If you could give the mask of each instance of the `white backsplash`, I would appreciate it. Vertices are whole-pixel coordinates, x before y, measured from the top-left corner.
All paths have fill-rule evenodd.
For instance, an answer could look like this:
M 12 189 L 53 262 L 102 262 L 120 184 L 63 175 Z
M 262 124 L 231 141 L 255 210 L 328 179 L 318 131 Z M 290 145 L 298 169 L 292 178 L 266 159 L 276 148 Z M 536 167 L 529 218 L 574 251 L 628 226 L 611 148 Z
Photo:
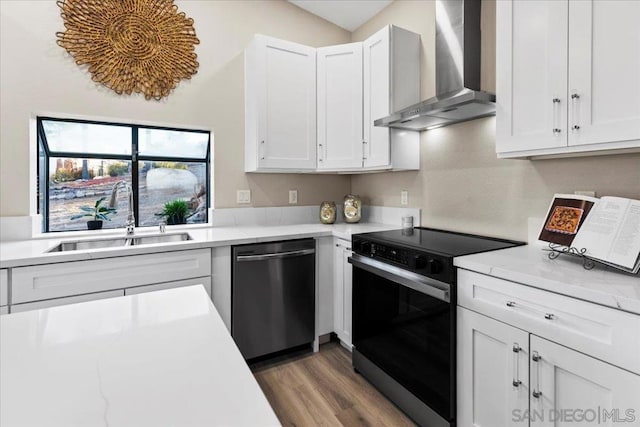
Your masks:
M 9 241 L 26 240 L 31 239 L 33 235 L 40 233 L 42 224 L 42 218 L 39 214 L 32 216 L 22 216 L 0 217 L 0 241 Z
M 214 209 L 213 214 L 213 226 L 269 226 L 319 223 L 319 206 L 297 206 L 293 207 L 240 208 Z M 420 208 L 401 208 L 374 206 L 363 206 L 362 222 L 388 224 L 397 225 L 400 229 L 402 216 L 414 216 L 414 226 L 420 226 Z M 336 223 L 344 223 L 341 205 L 337 205 Z

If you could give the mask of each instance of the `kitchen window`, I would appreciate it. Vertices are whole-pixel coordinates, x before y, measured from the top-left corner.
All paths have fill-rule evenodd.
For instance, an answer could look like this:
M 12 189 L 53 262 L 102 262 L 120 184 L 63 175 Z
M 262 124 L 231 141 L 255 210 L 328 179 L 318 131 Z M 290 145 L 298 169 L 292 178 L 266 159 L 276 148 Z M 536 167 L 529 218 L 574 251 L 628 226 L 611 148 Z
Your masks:
M 86 230 L 89 216 L 71 220 L 72 216 L 82 213 L 82 206 L 93 206 L 98 199 L 105 197 L 104 206 L 108 203 L 114 185 L 124 180 L 133 190 L 133 208 L 137 227 L 154 226 L 167 219 L 157 215 L 162 212 L 165 203 L 181 200 L 188 204 L 187 223 L 208 223 L 208 209 L 211 204 L 210 198 L 211 178 L 211 136 L 210 131 L 44 117 L 37 117 L 38 161 L 38 211 L 43 217 L 43 232 Z M 104 221 L 103 228 L 124 228 L 126 224 L 128 205 L 127 191 L 119 191 L 117 199 L 117 213 L 110 215 L 111 221 Z

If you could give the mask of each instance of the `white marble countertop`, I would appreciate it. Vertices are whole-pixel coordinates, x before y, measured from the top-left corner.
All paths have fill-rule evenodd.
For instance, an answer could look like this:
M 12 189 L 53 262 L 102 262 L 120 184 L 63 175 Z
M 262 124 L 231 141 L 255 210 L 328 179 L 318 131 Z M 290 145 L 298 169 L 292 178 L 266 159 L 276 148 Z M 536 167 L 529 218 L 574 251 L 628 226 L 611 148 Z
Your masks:
M 115 234 L 111 232 L 77 238 L 73 237 L 37 239 L 0 243 L 0 268 L 4 268 L 53 263 L 162 252 L 252 243 L 312 237 L 333 236 L 349 240 L 352 234 L 396 229 L 400 226 L 370 223 L 359 223 L 355 224 L 341 223 L 330 225 L 315 223 L 313 224 L 213 227 L 191 228 L 175 230 L 168 229 L 167 234 L 178 232 L 187 232 L 194 239 L 189 241 L 114 248 L 109 248 L 49 253 L 45 252 L 63 241 L 92 240 L 97 238 L 124 237 L 124 233 L 120 231 Z M 157 233 L 157 229 L 136 231 L 137 237 Z
M 0 316 L 0 423 L 3 427 L 26 426 L 139 426 L 262 426 L 279 425 L 277 418 L 202 286 L 194 286 L 121 297 Z
M 598 264 L 592 271 L 583 268 L 581 260 L 565 255 L 553 260 L 548 258 L 548 252 L 538 245 L 528 245 L 519 247 L 455 258 L 454 264 L 458 267 L 507 280 L 607 306 L 640 315 L 640 276 L 627 274 Z

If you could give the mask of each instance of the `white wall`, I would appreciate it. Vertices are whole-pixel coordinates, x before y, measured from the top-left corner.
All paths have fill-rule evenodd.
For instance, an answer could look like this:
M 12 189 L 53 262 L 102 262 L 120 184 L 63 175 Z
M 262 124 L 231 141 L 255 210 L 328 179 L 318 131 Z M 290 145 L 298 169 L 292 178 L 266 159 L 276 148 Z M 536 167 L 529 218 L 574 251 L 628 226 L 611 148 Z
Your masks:
M 0 216 L 19 216 L 32 214 L 36 200 L 30 198 L 29 171 L 30 149 L 36 144 L 30 141 L 29 118 L 38 113 L 72 114 L 99 118 L 213 128 L 215 141 L 214 156 L 215 185 L 214 198 L 215 207 L 233 207 L 235 203 L 237 189 L 252 189 L 253 206 L 279 206 L 288 204 L 288 189 L 298 189 L 300 205 L 318 205 L 323 200 L 340 200 L 351 189 L 349 176 L 271 175 L 260 174 L 246 175 L 243 171 L 244 129 L 243 70 L 243 49 L 255 32 L 316 46 L 350 42 L 350 33 L 282 0 L 266 1 L 177 1 L 178 8 L 194 19 L 197 36 L 201 42 L 196 48 L 200 65 L 198 72 L 190 81 L 183 81 L 169 97 L 161 101 L 146 101 L 142 95 L 119 96 L 108 89 L 92 82 L 87 71 L 78 67 L 64 49 L 57 46 L 55 33 L 64 29 L 58 8 L 54 0 L 1 0 L 0 8 Z
M 386 206 L 400 206 L 400 190 L 409 190 L 409 206 L 421 208 L 421 222 L 424 226 L 517 239 L 527 240 L 528 217 L 543 217 L 554 193 L 570 193 L 576 190 L 595 190 L 599 196 L 610 195 L 640 199 L 640 154 L 616 155 L 549 160 L 497 160 L 495 152 L 495 118 L 491 117 L 468 122 L 421 133 L 421 169 L 417 172 L 388 173 L 354 176 L 352 180 L 352 192 L 361 195 L 367 204 Z M 433 1 L 396 1 L 353 33 L 352 41 L 363 40 L 384 25 L 393 24 L 420 33 L 422 37 L 422 100 L 435 95 L 434 53 L 435 45 L 435 7 Z M 484 0 L 482 22 L 483 35 L 481 84 L 485 90 L 495 91 L 495 0 Z

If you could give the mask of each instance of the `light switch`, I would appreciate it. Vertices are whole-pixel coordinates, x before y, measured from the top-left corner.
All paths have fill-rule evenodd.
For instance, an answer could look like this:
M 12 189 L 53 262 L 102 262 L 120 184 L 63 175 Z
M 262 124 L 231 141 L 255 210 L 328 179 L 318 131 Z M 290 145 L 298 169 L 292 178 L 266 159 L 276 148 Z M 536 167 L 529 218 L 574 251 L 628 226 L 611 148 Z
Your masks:
M 251 203 L 251 194 L 250 190 L 237 190 L 237 203 L 240 204 L 247 204 Z
M 298 191 L 296 190 L 289 190 L 289 204 L 297 204 L 298 202 Z
M 401 205 L 408 205 L 408 191 L 404 190 L 402 191 L 401 192 Z

